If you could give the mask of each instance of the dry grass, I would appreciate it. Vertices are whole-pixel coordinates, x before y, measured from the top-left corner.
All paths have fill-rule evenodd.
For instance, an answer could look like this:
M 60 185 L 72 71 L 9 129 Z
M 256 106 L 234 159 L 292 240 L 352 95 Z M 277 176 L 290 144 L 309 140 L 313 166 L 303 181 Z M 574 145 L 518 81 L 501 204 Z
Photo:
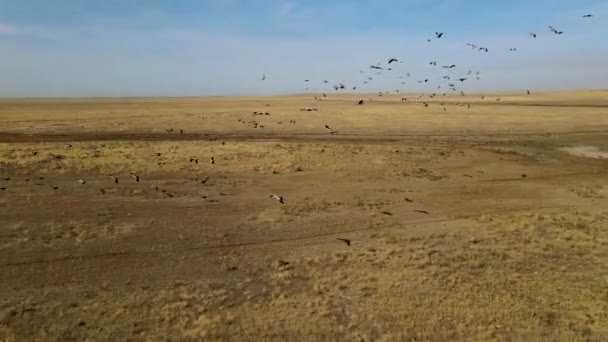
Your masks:
M 0 177 L 0 213 L 3 220 L 0 235 L 0 340 L 290 340 L 522 340 L 608 340 L 608 234 L 608 182 L 605 159 L 570 154 L 565 149 L 606 150 L 608 91 L 562 93 L 471 96 L 433 99 L 427 109 L 410 94 L 405 104 L 397 97 L 331 95 L 322 102 L 303 95 L 273 98 L 0 100 Z M 285 205 L 268 198 L 270 193 L 285 196 Z M 6 132 L 33 134 L 17 141 Z M 363 107 L 354 104 L 358 98 L 368 99 Z M 301 112 L 299 108 L 318 108 L 319 112 Z M 325 124 L 339 131 L 329 135 Z M 272 115 L 252 115 L 253 111 L 268 112 Z M 350 239 L 351 246 L 336 238 Z

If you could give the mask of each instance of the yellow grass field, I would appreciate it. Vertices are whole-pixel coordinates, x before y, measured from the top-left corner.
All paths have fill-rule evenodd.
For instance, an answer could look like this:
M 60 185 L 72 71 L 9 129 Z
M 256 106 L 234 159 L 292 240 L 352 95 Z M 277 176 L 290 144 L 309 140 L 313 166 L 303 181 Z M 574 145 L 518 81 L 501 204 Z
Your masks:
M 608 90 L 554 93 L 474 95 L 417 99 L 417 95 L 302 95 L 265 97 L 74 99 L 0 100 L 0 341 L 192 340 L 417 341 L 457 341 L 608 340 Z M 270 198 L 273 193 L 284 197 L 284 205 Z

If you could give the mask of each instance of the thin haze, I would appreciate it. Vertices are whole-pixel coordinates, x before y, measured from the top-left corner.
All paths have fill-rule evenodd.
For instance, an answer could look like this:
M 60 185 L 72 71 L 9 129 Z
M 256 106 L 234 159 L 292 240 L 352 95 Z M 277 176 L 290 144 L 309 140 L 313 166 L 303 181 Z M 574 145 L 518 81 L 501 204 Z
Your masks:
M 116 0 L 94 1 L 68 0 L 0 0 L 0 97 L 175 96 L 250 95 L 296 93 L 330 91 L 333 84 L 344 83 L 351 92 L 354 85 L 360 91 L 434 92 L 438 84 L 446 85 L 441 76 L 470 78 L 458 88 L 467 91 L 504 91 L 608 88 L 608 69 L 604 65 L 608 55 L 608 3 L 604 0 L 522 0 L 500 1 L 474 0 L 380 0 L 374 1 L 268 0 L 264 1 L 228 0 Z M 393 70 L 376 75 L 368 66 L 380 63 L 385 67 L 389 57 L 399 57 L 402 63 L 392 64 Z M 467 43 L 488 47 L 489 53 L 472 50 Z M 563 31 L 563 36 L 548 32 L 549 24 Z M 427 42 L 436 31 L 445 32 L 444 37 Z M 454 69 L 442 69 L 441 65 L 457 65 Z M 539 34 L 536 40 L 530 36 L 531 31 Z M 429 61 L 437 61 L 438 66 L 430 66 Z

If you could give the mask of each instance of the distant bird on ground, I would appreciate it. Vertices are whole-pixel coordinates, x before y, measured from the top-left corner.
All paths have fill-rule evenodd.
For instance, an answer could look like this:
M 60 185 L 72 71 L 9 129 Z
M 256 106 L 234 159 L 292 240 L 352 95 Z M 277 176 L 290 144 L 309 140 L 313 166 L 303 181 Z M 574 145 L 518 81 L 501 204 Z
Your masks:
M 214 157 L 211 157 L 210 159 L 210 163 L 213 164 L 215 164 L 215 160 Z
M 441 32 L 435 32 L 436 37 L 439 39 L 443 37 L 444 33 L 443 32 L 439 33 Z
M 81 184 L 85 184 L 86 182 L 84 180 L 80 179 L 77 181 Z
M 270 195 L 270 199 L 271 198 L 277 201 L 282 204 L 284 204 L 284 200 L 283 197 L 275 194 L 271 194 L 273 195 Z
M 428 211 L 424 210 L 413 210 L 416 212 L 424 214 L 428 214 L 426 215 L 430 214 Z
M 561 35 L 565 32 L 561 31 L 560 31 L 556 29 L 552 26 L 549 26 L 549 30 L 555 34 L 560 35 Z
M 360 100 L 356 103 L 359 105 L 363 105 L 364 104 L 364 100 Z
M 435 66 L 437 65 L 437 62 L 436 61 L 432 61 L 428 64 Z
M 331 134 L 334 134 L 336 131 L 331 128 L 330 128 L 326 123 L 325 128 L 330 131 Z
M 347 246 L 351 246 L 351 241 L 350 239 L 340 238 L 335 238 L 338 240 L 344 242 Z
M 531 95 L 531 91 L 529 90 L 527 90 L 527 94 L 530 95 Z
M 117 177 L 113 176 L 112 177 L 113 181 L 116 185 L 117 184 L 119 183 L 119 179 Z
M 133 172 L 131 172 L 131 175 L 133 179 L 137 182 L 141 181 L 140 180 L 140 177 Z

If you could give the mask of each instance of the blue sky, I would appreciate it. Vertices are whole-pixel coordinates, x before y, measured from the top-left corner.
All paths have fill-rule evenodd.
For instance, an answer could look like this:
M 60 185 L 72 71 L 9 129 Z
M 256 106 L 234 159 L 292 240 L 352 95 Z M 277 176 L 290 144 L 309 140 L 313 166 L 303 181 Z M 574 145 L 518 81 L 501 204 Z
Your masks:
M 480 72 L 480 81 L 472 76 L 458 88 L 467 91 L 508 91 L 583 88 L 608 88 L 608 69 L 603 65 L 608 58 L 608 0 L 521 0 L 499 1 L 465 0 L 338 0 L 332 1 L 306 0 L 103 0 L 0 0 L 0 97 L 77 96 L 187 96 L 301 93 L 308 87 L 310 91 L 328 91 L 332 84 L 343 83 L 360 91 L 442 92 L 448 82 L 441 77 L 466 77 L 467 71 Z M 368 66 L 381 62 L 385 64 L 389 57 L 399 57 L 403 62 L 376 76 Z M 474 43 L 491 49 L 487 54 L 471 50 L 465 43 Z M 565 32 L 561 37 L 547 32 L 549 24 Z M 445 37 L 428 43 L 436 31 L 445 32 Z M 456 64 L 458 68 L 446 70 L 439 66 Z M 530 31 L 538 34 L 537 40 L 529 37 Z M 593 18 L 581 18 L 586 13 L 593 13 Z M 430 66 L 429 61 L 437 61 L 438 67 Z M 428 84 L 417 82 L 429 78 Z

